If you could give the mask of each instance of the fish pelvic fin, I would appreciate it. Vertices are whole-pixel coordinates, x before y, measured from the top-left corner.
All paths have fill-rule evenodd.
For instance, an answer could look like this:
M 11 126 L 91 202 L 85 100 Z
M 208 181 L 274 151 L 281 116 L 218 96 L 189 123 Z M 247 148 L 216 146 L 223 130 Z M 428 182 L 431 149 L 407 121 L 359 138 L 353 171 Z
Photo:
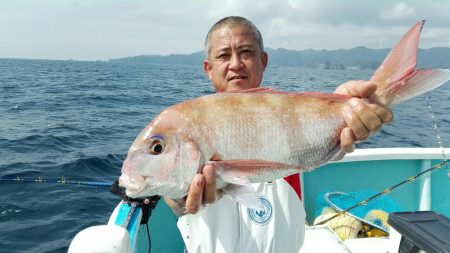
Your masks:
M 419 42 L 420 34 L 426 21 L 417 22 L 409 31 L 405 34 L 391 51 L 377 70 L 372 77 L 371 80 L 377 83 L 377 88 L 376 93 L 378 100 L 387 105 L 394 105 L 419 95 L 436 88 L 450 80 L 450 70 L 444 69 L 422 69 L 416 70 L 418 46 Z
M 244 185 L 230 184 L 222 190 L 236 201 L 245 206 L 252 209 L 259 210 L 264 209 L 264 207 L 262 203 L 256 195 L 256 191 L 255 190 L 251 185 L 250 183 Z

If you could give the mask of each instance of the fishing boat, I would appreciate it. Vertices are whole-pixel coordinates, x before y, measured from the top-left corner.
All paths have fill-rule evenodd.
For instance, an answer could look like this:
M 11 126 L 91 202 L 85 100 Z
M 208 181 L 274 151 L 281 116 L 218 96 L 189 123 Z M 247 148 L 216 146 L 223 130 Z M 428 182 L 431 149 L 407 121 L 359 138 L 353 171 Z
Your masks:
M 341 193 L 356 192 L 369 188 L 379 192 L 381 196 L 388 195 L 401 207 L 401 211 L 423 213 L 418 211 L 432 211 L 447 221 L 450 216 L 450 170 L 442 163 L 450 154 L 450 148 L 375 148 L 371 149 L 359 149 L 337 162 L 331 162 L 313 171 L 301 174 L 302 190 L 302 197 L 307 216 L 307 222 L 305 240 L 301 252 L 398 252 L 403 234 L 391 226 L 390 232 L 370 237 L 358 237 L 344 240 L 331 227 L 329 222 L 323 225 L 313 225 L 316 218 L 317 208 L 317 198 L 325 192 L 332 193 Z M 142 219 L 148 216 L 145 209 L 134 204 L 122 202 L 114 209 L 107 224 L 99 226 L 90 227 L 77 234 L 71 244 L 68 252 L 150 252 L 184 252 L 184 244 L 176 225 L 177 218 L 163 201 L 159 201 L 155 208 L 150 207 L 151 216 L 147 223 L 141 224 Z M 446 224 L 446 228 L 448 232 L 440 231 L 446 238 L 436 238 L 447 245 L 447 251 L 441 252 L 448 252 L 450 239 L 450 225 Z M 362 204 L 369 205 L 375 199 Z

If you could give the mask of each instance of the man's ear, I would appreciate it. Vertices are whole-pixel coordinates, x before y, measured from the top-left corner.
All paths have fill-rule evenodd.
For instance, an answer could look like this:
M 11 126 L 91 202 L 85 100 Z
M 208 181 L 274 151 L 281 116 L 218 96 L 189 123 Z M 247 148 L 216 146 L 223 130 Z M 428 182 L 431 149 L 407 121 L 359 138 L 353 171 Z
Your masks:
M 267 52 L 263 51 L 262 53 L 261 51 L 261 59 L 264 70 L 265 70 L 266 67 L 268 63 L 268 56 Z
M 211 75 L 212 73 L 212 68 L 211 64 L 208 60 L 204 60 L 203 63 L 203 68 L 206 74 L 208 75 L 209 79 L 213 78 L 212 77 Z

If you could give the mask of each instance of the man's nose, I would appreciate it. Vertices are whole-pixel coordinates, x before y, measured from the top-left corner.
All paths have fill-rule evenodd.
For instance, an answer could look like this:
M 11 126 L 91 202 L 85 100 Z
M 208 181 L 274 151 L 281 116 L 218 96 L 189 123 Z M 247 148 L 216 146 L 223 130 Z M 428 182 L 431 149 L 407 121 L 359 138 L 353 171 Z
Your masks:
M 232 69 L 238 69 L 242 67 L 242 63 L 240 55 L 236 53 L 232 54 L 232 55 L 230 59 L 230 63 L 229 68 Z

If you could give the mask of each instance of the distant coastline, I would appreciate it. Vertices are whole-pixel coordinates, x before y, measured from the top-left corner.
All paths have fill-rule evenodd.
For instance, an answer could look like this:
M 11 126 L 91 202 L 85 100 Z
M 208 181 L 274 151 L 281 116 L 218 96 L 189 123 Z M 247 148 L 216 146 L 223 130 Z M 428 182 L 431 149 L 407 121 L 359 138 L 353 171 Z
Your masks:
M 389 52 L 391 48 L 379 49 L 372 49 L 360 46 L 350 49 L 328 50 L 315 50 L 311 49 L 305 50 L 293 50 L 282 48 L 275 49 L 265 48 L 269 55 L 269 66 L 273 67 L 293 67 L 309 69 L 342 70 L 372 70 L 377 69 Z M 31 59 L 9 58 L 0 58 L 0 60 L 23 60 L 52 61 L 97 62 L 101 63 L 105 62 L 118 63 L 147 64 L 171 64 L 192 65 L 201 66 L 205 57 L 203 51 L 199 51 L 194 53 L 188 54 L 152 55 L 144 55 L 134 56 L 105 60 L 96 60 L 88 61 L 84 60 L 68 59 L 64 60 L 60 59 Z M 441 68 L 450 69 L 450 47 L 436 47 L 427 49 L 419 49 L 418 56 L 418 68 Z
M 360 46 L 352 49 L 328 50 L 292 50 L 281 48 L 277 49 L 265 48 L 269 55 L 269 62 L 270 66 L 287 66 L 304 68 L 333 69 L 353 69 L 357 70 L 366 69 L 376 69 L 387 55 L 391 49 L 371 49 Z M 110 59 L 109 62 L 130 63 L 167 64 L 200 65 L 205 57 L 203 51 L 199 51 L 191 54 L 171 54 L 166 56 L 156 55 L 147 55 L 133 56 L 115 59 Z M 450 47 L 436 47 L 428 49 L 419 49 L 418 62 L 418 66 L 422 68 L 450 68 Z

